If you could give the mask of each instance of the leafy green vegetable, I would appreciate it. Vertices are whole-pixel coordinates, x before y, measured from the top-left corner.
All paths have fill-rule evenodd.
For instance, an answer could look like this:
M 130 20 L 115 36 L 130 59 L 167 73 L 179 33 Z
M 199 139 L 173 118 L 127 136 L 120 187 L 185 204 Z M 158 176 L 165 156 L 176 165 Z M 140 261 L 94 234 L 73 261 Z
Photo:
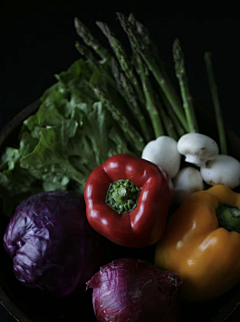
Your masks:
M 24 121 L 20 132 L 21 134 L 18 148 L 7 147 L 1 158 L 0 167 L 0 196 L 3 200 L 5 213 L 10 216 L 16 205 L 25 197 L 39 191 L 62 190 L 75 190 L 83 192 L 86 181 L 92 170 L 111 156 L 118 153 L 133 153 L 132 144 L 125 135 L 130 130 L 123 128 L 124 122 L 119 122 L 114 119 L 108 108 L 99 100 L 91 87 L 91 81 L 96 87 L 100 84 L 104 91 L 109 93 L 109 97 L 114 97 L 115 105 L 119 98 L 118 111 L 120 119 L 129 120 L 124 109 L 124 100 L 111 87 L 111 94 L 100 73 L 96 78 L 96 71 L 93 66 L 86 61 L 80 59 L 72 64 L 68 70 L 56 75 L 57 82 L 43 93 L 41 106 L 35 114 L 30 116 Z M 141 153 L 142 144 L 138 143 L 139 149 L 134 151 L 136 155 Z M 133 126 L 134 135 L 140 135 Z M 123 106 L 121 111 L 120 106 Z

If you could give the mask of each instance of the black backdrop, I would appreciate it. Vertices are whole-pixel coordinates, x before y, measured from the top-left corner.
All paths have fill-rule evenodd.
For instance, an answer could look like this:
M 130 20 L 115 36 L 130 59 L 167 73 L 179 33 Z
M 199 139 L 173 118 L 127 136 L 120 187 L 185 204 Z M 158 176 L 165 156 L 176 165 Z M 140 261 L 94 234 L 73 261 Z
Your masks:
M 40 97 L 44 90 L 55 82 L 54 74 L 58 73 L 68 68 L 73 61 L 80 57 L 74 45 L 78 37 L 75 32 L 73 21 L 74 16 L 79 17 L 103 43 L 108 44 L 95 24 L 95 20 L 101 20 L 110 24 L 121 38 L 125 41 L 125 35 L 122 31 L 116 18 L 115 12 L 82 12 L 82 5 L 33 5 L 11 8 L 11 4 L 1 9 L 0 31 L 0 130 L 18 112 L 30 103 Z M 206 50 L 213 52 L 214 65 L 219 91 L 221 104 L 225 120 L 240 135 L 238 115 L 240 110 L 239 97 L 240 53 L 239 44 L 240 20 L 235 17 L 201 17 L 187 16 L 181 13 L 174 13 L 164 16 L 158 15 L 153 12 L 140 13 L 134 11 L 135 16 L 148 27 L 153 37 L 158 44 L 161 56 L 165 62 L 167 70 L 175 83 L 172 56 L 172 44 L 176 36 L 180 38 L 185 55 L 191 93 L 195 99 L 212 109 L 211 97 L 208 86 L 203 56 Z M 15 321 L 0 305 L 0 321 Z

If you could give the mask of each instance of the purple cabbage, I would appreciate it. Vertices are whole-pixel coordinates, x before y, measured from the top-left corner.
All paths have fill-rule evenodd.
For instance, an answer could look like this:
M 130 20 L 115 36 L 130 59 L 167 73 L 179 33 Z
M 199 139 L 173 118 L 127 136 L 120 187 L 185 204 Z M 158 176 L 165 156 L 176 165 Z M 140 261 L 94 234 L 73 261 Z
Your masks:
M 179 287 L 181 284 L 181 279 L 179 275 L 170 271 L 166 271 L 159 269 L 143 260 L 128 258 L 115 260 L 99 269 L 101 270 L 93 276 L 87 283 L 87 289 L 93 288 L 92 299 L 93 307 L 95 315 L 99 322 L 109 321 L 114 322 L 172 322 L 177 319 L 178 311 L 178 301 Z
M 91 228 L 86 218 L 84 198 L 83 195 L 77 193 L 64 191 L 52 191 L 36 194 L 25 200 L 17 207 L 13 216 L 10 220 L 4 235 L 4 245 L 6 252 L 10 255 L 13 260 L 13 270 L 16 277 L 21 283 L 30 288 L 37 288 L 50 293 L 59 297 L 67 296 L 78 290 L 85 290 L 85 284 L 94 273 L 98 272 L 100 265 L 106 264 L 105 257 L 105 239 Z

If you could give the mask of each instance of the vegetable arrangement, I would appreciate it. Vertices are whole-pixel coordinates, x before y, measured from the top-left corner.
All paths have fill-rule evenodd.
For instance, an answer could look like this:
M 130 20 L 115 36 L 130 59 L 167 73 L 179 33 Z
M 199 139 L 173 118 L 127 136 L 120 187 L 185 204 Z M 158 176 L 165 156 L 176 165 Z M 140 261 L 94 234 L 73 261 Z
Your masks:
M 212 138 L 200 133 L 189 88 L 183 53 L 178 38 L 173 45 L 173 58 L 180 91 L 180 97 L 171 82 L 157 49 L 146 28 L 131 14 L 127 17 L 121 13 L 116 13 L 120 23 L 128 38 L 132 55 L 128 55 L 123 45 L 109 26 L 102 22 L 96 22 L 109 42 L 111 50 L 106 50 L 78 19 L 74 20 L 76 30 L 81 39 L 75 46 L 83 57 L 72 64 L 68 70 L 56 76 L 57 82 L 43 94 L 39 110 L 23 122 L 17 147 L 7 147 L 0 164 L 0 196 L 3 200 L 3 212 L 10 220 L 4 236 L 5 251 L 13 258 L 13 270 L 19 281 L 27 286 L 63 297 L 82 291 L 84 284 L 93 289 L 93 309 L 98 321 L 177 321 L 177 300 L 192 301 L 207 301 L 225 294 L 240 281 L 240 267 L 237 259 L 240 252 L 239 218 L 240 196 L 232 190 L 240 185 L 240 162 L 227 154 L 227 147 L 219 101 L 214 78 L 210 53 L 205 54 L 208 77 L 215 110 L 220 146 Z M 119 244 L 125 248 L 147 248 L 154 245 L 155 256 L 154 264 L 140 259 L 122 258 L 109 261 L 106 255 L 111 247 Z

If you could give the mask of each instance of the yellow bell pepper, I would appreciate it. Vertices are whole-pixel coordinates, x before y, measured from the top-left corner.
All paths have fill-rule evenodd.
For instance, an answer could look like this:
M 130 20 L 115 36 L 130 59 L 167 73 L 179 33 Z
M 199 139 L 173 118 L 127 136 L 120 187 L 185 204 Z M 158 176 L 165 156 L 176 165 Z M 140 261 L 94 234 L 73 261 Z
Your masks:
M 161 268 L 173 271 L 179 274 L 183 280 L 181 292 L 184 299 L 193 302 L 199 302 L 209 300 L 222 295 L 235 286 L 240 280 L 240 194 L 235 192 L 223 185 L 216 185 L 207 190 L 197 192 L 192 195 L 177 209 L 168 222 L 164 236 L 158 243 L 156 247 L 155 260 L 155 265 Z

